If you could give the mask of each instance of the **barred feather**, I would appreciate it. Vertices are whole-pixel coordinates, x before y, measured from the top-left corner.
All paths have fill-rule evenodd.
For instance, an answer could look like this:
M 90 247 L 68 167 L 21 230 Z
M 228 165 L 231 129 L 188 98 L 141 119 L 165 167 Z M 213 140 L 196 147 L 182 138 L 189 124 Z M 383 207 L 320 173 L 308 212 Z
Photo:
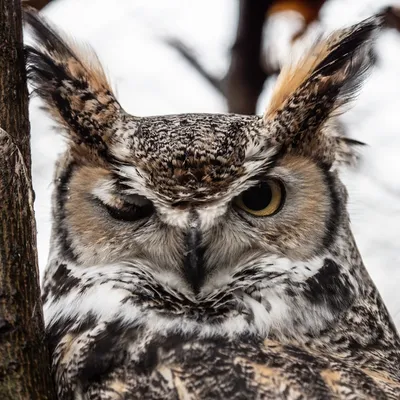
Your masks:
M 70 138 L 78 144 L 83 143 L 95 148 L 104 148 L 107 141 L 115 129 L 115 123 L 123 110 L 113 95 L 110 85 L 95 53 L 89 49 L 83 51 L 75 46 L 70 44 L 56 32 L 35 11 L 27 11 L 24 16 L 25 22 L 29 25 L 38 44 L 34 47 L 26 46 L 27 70 L 28 78 L 39 96 L 45 101 L 46 107 L 57 123 L 66 129 Z

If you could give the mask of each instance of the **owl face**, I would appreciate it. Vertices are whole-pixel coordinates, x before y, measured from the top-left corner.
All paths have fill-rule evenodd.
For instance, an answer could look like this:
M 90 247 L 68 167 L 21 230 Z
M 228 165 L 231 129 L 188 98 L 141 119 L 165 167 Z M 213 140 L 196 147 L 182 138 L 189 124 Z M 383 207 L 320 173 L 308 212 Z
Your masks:
M 224 329 L 231 334 L 241 331 L 264 332 L 267 326 L 295 334 L 323 329 L 341 309 L 349 306 L 358 289 L 356 270 L 361 261 L 351 235 L 346 209 L 346 192 L 337 175 L 337 166 L 354 160 L 353 146 L 361 143 L 338 135 L 336 117 L 342 106 L 353 96 L 370 65 L 369 48 L 381 20 L 373 18 L 335 34 L 314 46 L 295 66 L 284 68 L 265 114 L 260 116 L 190 114 L 141 118 L 127 114 L 115 98 L 100 65 L 70 45 L 35 15 L 27 14 L 27 20 L 42 46 L 27 49 L 28 76 L 49 112 L 65 132 L 69 148 L 58 162 L 54 192 L 52 249 L 45 279 L 45 293 L 52 292 L 45 311 L 54 327 L 62 318 L 82 324 L 87 315 L 103 318 L 119 318 L 122 312 L 134 325 L 140 321 L 153 329 L 189 329 L 211 332 L 201 321 L 212 321 L 212 329 Z M 175 325 L 171 325 L 171 315 L 175 316 Z
M 73 147 L 64 158 L 57 172 L 55 217 L 63 214 L 61 225 L 65 236 L 61 242 L 64 253 L 84 266 L 129 262 L 139 259 L 157 274 L 167 274 L 175 286 L 198 293 L 210 286 L 214 287 L 215 281 L 249 266 L 264 269 L 269 260 L 282 259 L 289 270 L 299 262 L 305 262 L 328 253 L 336 232 L 344 219 L 345 199 L 344 190 L 336 174 L 309 158 L 289 152 L 281 152 L 281 146 L 268 136 L 261 118 L 230 115 L 177 115 L 173 116 L 125 120 L 129 130 L 117 136 L 107 147 L 107 155 L 90 157 L 75 153 Z M 273 265 L 268 272 L 277 273 Z

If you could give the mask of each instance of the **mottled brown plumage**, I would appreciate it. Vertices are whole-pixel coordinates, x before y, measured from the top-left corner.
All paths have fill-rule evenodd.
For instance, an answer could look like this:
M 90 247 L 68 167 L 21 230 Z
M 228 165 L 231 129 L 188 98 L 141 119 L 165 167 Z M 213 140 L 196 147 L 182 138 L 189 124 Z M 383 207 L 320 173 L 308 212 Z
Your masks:
M 53 117 L 65 131 L 69 147 L 59 161 L 55 176 L 51 251 L 44 281 L 43 294 L 48 339 L 53 359 L 53 371 L 60 399 L 345 399 L 398 399 L 400 395 L 400 339 L 384 305 L 363 264 L 353 238 L 346 209 L 347 193 L 338 176 L 337 166 L 354 160 L 353 147 L 360 143 L 341 137 L 335 126 L 335 118 L 343 105 L 353 97 L 370 65 L 369 49 L 381 22 L 378 16 L 339 32 L 315 46 L 295 67 L 285 69 L 264 116 L 188 114 L 139 118 L 126 114 L 114 97 L 99 65 L 87 63 L 35 14 L 31 13 L 26 18 L 37 38 L 38 46 L 27 48 L 28 76 Z

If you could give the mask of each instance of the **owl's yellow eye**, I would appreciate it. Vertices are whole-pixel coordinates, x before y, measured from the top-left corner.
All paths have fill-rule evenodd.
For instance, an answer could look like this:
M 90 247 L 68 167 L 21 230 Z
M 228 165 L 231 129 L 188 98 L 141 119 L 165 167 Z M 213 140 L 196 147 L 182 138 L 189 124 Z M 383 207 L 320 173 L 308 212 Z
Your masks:
M 237 197 L 234 202 L 236 206 L 252 215 L 260 217 L 271 216 L 280 210 L 284 201 L 284 189 L 281 182 L 274 180 L 269 180 L 267 181 L 261 182 L 257 185 L 248 189 Z

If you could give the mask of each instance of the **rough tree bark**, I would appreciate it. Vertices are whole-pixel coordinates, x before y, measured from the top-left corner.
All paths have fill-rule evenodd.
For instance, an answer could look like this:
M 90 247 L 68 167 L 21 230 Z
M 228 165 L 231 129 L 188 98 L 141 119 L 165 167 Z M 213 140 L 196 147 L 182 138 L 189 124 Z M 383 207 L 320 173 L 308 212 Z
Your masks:
M 36 243 L 36 229 L 34 220 L 28 111 L 28 96 L 26 84 L 24 56 L 22 40 L 21 0 L 0 0 L 0 229 L 0 400 L 35 400 L 54 399 L 47 347 L 45 341 L 42 308 L 40 297 Z

